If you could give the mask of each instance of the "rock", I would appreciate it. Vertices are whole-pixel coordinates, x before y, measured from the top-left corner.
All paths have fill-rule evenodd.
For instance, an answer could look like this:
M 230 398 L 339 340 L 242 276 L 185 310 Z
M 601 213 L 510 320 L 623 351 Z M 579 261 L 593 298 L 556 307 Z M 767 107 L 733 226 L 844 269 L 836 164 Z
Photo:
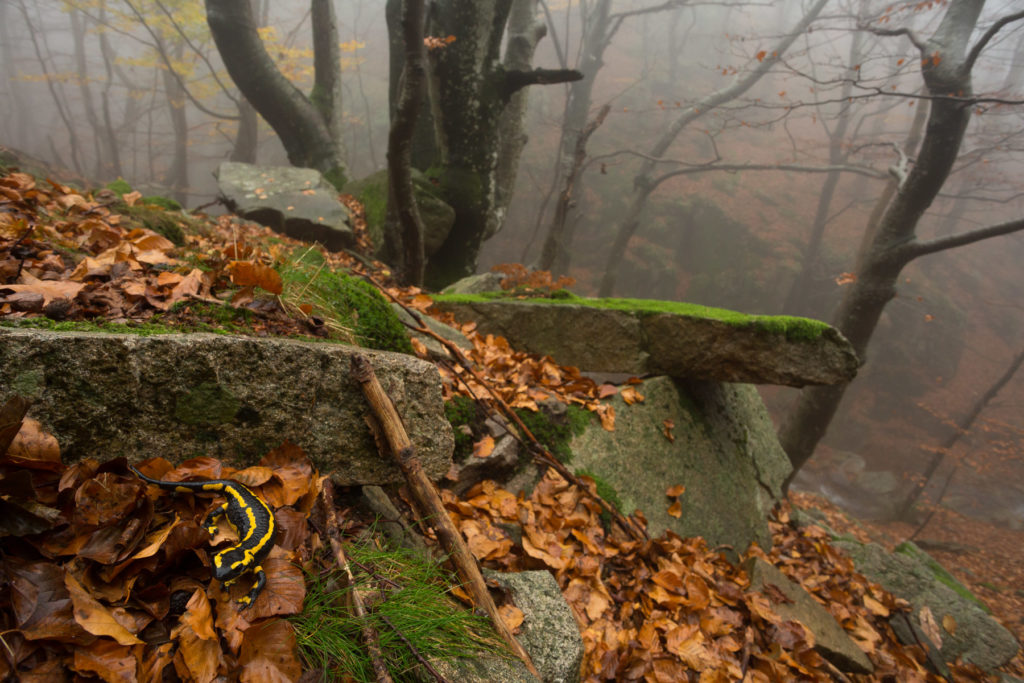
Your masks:
M 462 658 L 454 660 L 432 661 L 432 666 L 440 673 L 444 680 L 461 683 L 538 683 L 538 679 L 529 672 L 523 662 L 511 656 L 495 656 L 489 657 L 477 655 L 471 658 Z M 437 680 L 424 672 L 418 675 L 418 679 L 426 683 L 432 683 Z
M 764 591 L 765 586 L 774 585 L 792 602 L 771 603 L 774 611 L 785 620 L 798 621 L 814 634 L 815 648 L 822 656 L 843 672 L 869 674 L 875 669 L 865 654 L 847 634 L 833 616 L 799 585 L 793 582 L 774 566 L 758 558 L 751 557 L 742 565 L 751 580 L 750 590 Z
M 463 462 L 456 465 L 458 480 L 451 488 L 456 495 L 461 496 L 476 484 L 486 479 L 499 480 L 513 474 L 519 460 L 519 446 L 515 438 L 508 433 L 495 439 L 495 446 L 487 457 L 481 458 L 470 455 Z
M 836 546 L 849 554 L 860 572 L 893 594 L 910 602 L 913 609 L 912 628 L 921 628 L 921 610 L 927 606 L 939 627 L 942 641 L 940 648 L 943 659 L 948 662 L 960 657 L 990 671 L 1008 662 L 1018 652 L 1019 646 L 1011 633 L 989 615 L 976 598 L 943 569 L 939 563 L 910 542 L 897 547 L 900 552 L 889 553 L 877 544 L 862 544 L 852 541 L 835 541 Z M 943 624 L 945 617 L 952 617 L 955 626 L 952 633 Z
M 496 581 L 511 592 L 512 601 L 524 614 L 524 620 L 517 638 L 530 655 L 532 661 L 546 683 L 577 683 L 580 679 L 580 669 L 584 654 L 582 638 L 571 609 L 565 600 L 553 575 L 547 571 L 527 571 L 516 573 L 503 573 L 485 570 L 485 577 Z
M 423 321 L 429 329 L 445 339 L 454 343 L 464 350 L 473 350 L 473 345 L 460 331 L 450 326 L 446 325 L 427 315 L 420 315 Z M 444 358 L 451 358 L 451 355 L 440 342 L 428 335 L 410 331 L 410 335 L 423 343 L 430 352 Z M 403 307 L 396 303 L 392 303 L 391 306 L 401 322 L 407 325 L 420 326 L 417 322 Z
M 317 170 L 305 168 L 259 166 L 237 162 L 222 162 L 216 172 L 219 191 L 231 211 L 244 218 L 255 221 L 294 238 L 311 242 L 319 242 L 329 250 L 336 251 L 353 246 L 355 242 L 347 208 L 337 199 L 338 192 Z
M 581 370 L 664 375 L 709 381 L 777 384 L 799 387 L 811 384 L 836 384 L 850 381 L 856 373 L 859 362 L 848 341 L 836 330 L 820 322 L 794 318 L 766 316 L 744 316 L 730 311 L 663 302 L 617 299 L 591 300 L 574 298 L 573 303 L 559 303 L 549 300 L 485 300 L 463 295 L 436 295 L 433 300 L 440 310 L 453 312 L 460 320 L 475 320 L 481 332 L 504 336 L 516 349 L 552 357 L 561 364 L 578 366 Z
M 443 291 L 444 294 L 477 294 L 485 292 L 496 291 L 501 290 L 501 283 L 505 276 L 500 273 L 488 272 L 473 275 L 459 280 L 447 286 Z
M 615 431 L 607 432 L 595 421 L 570 442 L 573 469 L 595 473 L 617 492 L 625 514 L 640 508 L 649 522 L 648 532 L 655 537 L 668 528 L 683 537 L 703 536 L 711 546 L 726 544 L 734 548 L 733 558 L 755 540 L 766 549 L 771 543 L 766 518 L 769 510 L 781 496 L 781 485 L 790 472 L 790 462 L 776 439 L 772 423 L 754 386 L 734 385 L 656 377 L 634 387 L 646 398 L 643 402 L 627 405 L 618 394 L 610 400 L 615 412 Z M 667 513 L 672 500 L 665 496 L 666 489 L 680 483 L 687 488 L 679 498 L 683 515 L 677 519 Z M 674 421 L 673 442 L 664 435 L 665 420 Z
M 423 237 L 425 255 L 429 257 L 443 244 L 448 235 L 455 220 L 455 210 L 438 196 L 437 189 L 429 179 L 421 173 L 414 170 L 413 177 L 414 191 L 425 231 Z M 367 229 L 375 250 L 374 255 L 377 259 L 385 256 L 384 224 L 386 217 L 387 191 L 387 170 L 382 170 L 364 178 L 347 183 L 342 192 L 355 196 L 364 206 L 366 213 Z
M 433 365 L 404 354 L 373 351 L 337 344 L 199 334 L 138 335 L 54 332 L 24 329 L 0 329 L 0 397 L 18 393 L 33 402 L 29 413 L 57 438 L 67 463 L 91 456 L 105 460 L 123 455 L 134 461 L 159 455 L 177 462 L 203 454 L 250 465 L 287 439 L 302 447 L 321 471 L 333 471 L 335 480 L 342 485 L 404 481 L 398 468 L 380 456 L 364 419 L 371 411 L 349 372 L 350 357 L 360 351 L 368 356 L 382 384 L 394 400 L 428 476 L 440 479 L 450 468 L 453 445 L 452 430 L 444 415 L 438 372 Z

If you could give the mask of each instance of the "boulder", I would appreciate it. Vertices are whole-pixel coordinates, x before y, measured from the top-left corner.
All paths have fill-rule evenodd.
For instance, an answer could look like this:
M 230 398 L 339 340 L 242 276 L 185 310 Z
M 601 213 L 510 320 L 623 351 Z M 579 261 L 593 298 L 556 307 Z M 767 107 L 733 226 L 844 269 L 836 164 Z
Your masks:
M 455 344 L 463 350 L 469 351 L 473 350 L 473 345 L 462 332 L 450 326 L 446 325 L 427 315 L 421 315 L 420 318 L 427 328 L 441 337 Z M 437 340 L 432 336 L 409 330 L 411 336 L 422 342 L 431 353 L 443 358 L 451 359 L 451 353 Z M 402 306 L 396 303 L 390 305 L 400 321 L 406 326 L 419 327 L 419 322 Z
M 159 455 L 177 462 L 203 454 L 250 465 L 286 439 L 302 447 L 321 471 L 332 471 L 339 485 L 403 482 L 400 470 L 387 458 L 381 458 L 365 420 L 371 411 L 348 369 L 353 353 L 367 354 L 384 388 L 394 400 L 427 473 L 435 479 L 444 476 L 451 464 L 454 437 L 443 410 L 439 375 L 434 365 L 404 354 L 374 351 L 338 344 L 200 334 L 135 335 L 0 329 L 0 397 L 18 393 L 33 402 L 29 413 L 57 438 L 67 463 L 91 456 L 105 460 L 123 455 L 134 461 Z
M 814 635 L 815 649 L 826 659 L 843 672 L 870 674 L 874 668 L 867 656 L 846 633 L 832 615 L 806 591 L 783 574 L 779 569 L 760 559 L 751 557 L 742 566 L 749 576 L 751 590 L 762 591 L 769 585 L 776 587 L 790 602 L 772 603 L 773 610 L 786 621 L 799 621 Z
M 524 613 L 524 620 L 517 638 L 529 654 L 543 681 L 550 683 L 577 683 L 580 679 L 580 672 L 584 651 L 583 641 L 571 609 L 565 600 L 554 576 L 548 571 L 539 570 L 515 573 L 485 572 L 486 579 L 493 579 L 511 593 L 512 602 Z
M 837 330 L 815 320 L 777 316 L 749 316 L 728 311 L 671 302 L 621 299 L 506 300 L 464 295 L 434 295 L 435 306 L 463 320 L 477 321 L 480 332 L 504 336 L 516 349 L 552 357 L 560 364 L 578 366 L 581 370 L 661 375 L 724 382 L 763 383 L 800 387 L 811 384 L 835 384 L 851 381 L 860 363 L 850 344 Z
M 858 571 L 893 594 L 910 602 L 913 610 L 910 628 L 923 630 L 921 620 L 922 609 L 927 607 L 938 626 L 942 644 L 936 643 L 944 660 L 951 661 L 959 657 L 989 671 L 1006 664 L 1017 652 L 1019 645 L 1011 633 L 987 613 L 987 608 L 932 558 L 912 543 L 904 543 L 891 554 L 877 544 L 863 544 L 848 540 L 838 540 L 833 543 L 851 556 Z M 896 628 L 897 633 L 909 630 Z M 913 634 L 909 634 L 911 641 L 913 645 Z
M 351 227 L 348 209 L 338 200 L 338 191 L 316 170 L 307 168 L 259 166 L 237 162 L 223 162 L 216 171 L 219 192 L 230 210 L 242 217 L 257 222 L 285 235 L 310 242 L 319 242 L 332 252 L 355 245 L 355 236 Z
M 443 244 L 448 235 L 455 220 L 455 210 L 438 195 L 437 189 L 429 179 L 417 170 L 413 172 L 413 185 L 418 208 L 425 228 L 423 238 L 425 255 L 429 257 Z M 387 170 L 382 170 L 361 179 L 350 182 L 344 186 L 343 192 L 355 196 L 365 206 L 367 230 L 375 250 L 374 255 L 377 259 L 385 256 L 384 223 L 386 218 L 387 192 Z
M 788 458 L 777 441 L 772 423 L 754 386 L 734 385 L 655 376 L 634 387 L 644 396 L 644 401 L 628 406 L 619 394 L 609 400 L 615 411 L 615 430 L 609 433 L 595 421 L 569 443 L 572 454 L 571 468 L 596 475 L 615 490 L 621 501 L 624 514 L 640 508 L 649 523 L 648 532 L 655 537 L 668 528 L 683 537 L 703 536 L 711 546 L 725 544 L 734 548 L 733 558 L 755 541 L 767 549 L 771 543 L 766 515 L 781 495 L 781 486 L 791 470 Z M 666 489 L 679 483 L 687 487 L 679 499 L 683 511 L 679 518 L 667 514 L 673 501 L 665 496 Z M 671 440 L 666 434 L 668 420 L 672 421 Z

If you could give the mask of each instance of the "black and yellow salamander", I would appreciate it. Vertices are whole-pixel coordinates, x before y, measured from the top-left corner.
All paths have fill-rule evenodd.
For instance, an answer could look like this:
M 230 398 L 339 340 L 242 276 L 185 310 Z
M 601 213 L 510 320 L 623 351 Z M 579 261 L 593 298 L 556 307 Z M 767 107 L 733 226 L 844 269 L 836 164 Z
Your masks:
M 153 479 L 143 474 L 133 466 L 128 466 L 140 478 L 148 483 L 171 491 L 194 493 L 218 493 L 225 496 L 226 502 L 211 511 L 204 520 L 203 527 L 213 536 L 217 530 L 216 519 L 223 515 L 236 532 L 240 540 L 238 544 L 213 554 L 213 577 L 227 587 L 231 585 L 243 574 L 251 572 L 255 580 L 252 590 L 238 601 L 243 610 L 253 603 L 266 584 L 266 577 L 262 564 L 273 546 L 276 530 L 276 522 L 271 508 L 259 497 L 244 485 L 230 480 L 210 480 L 175 482 Z

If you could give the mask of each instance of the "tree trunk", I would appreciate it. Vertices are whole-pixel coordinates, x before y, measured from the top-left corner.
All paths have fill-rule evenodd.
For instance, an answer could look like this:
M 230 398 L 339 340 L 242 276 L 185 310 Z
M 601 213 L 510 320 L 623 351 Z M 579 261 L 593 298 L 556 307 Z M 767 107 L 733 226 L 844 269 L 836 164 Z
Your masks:
M 212 35 L 229 74 L 241 92 L 279 136 L 292 165 L 320 169 L 336 187 L 344 183 L 346 172 L 341 149 L 331 134 L 331 130 L 319 111 L 277 68 L 258 35 L 249 0 L 205 0 L 207 19 Z
M 310 98 L 322 117 L 340 155 L 344 158 L 343 133 L 343 117 L 341 71 L 341 52 L 338 39 L 337 23 L 333 0 L 311 0 L 311 18 L 314 53 L 314 86 Z
M 424 227 L 415 197 L 412 176 L 412 142 L 419 110 L 425 90 L 424 0 L 403 0 L 401 22 L 404 51 L 404 65 L 398 93 L 398 103 L 392 122 L 388 145 L 388 229 L 397 221 L 397 230 L 390 229 L 392 246 L 401 245 L 395 259 L 400 281 L 406 285 L 422 285 L 425 265 L 424 238 Z
M 172 197 L 182 205 L 187 204 L 188 174 L 188 125 L 185 104 L 185 95 L 180 81 L 166 69 L 163 73 L 164 89 L 168 107 L 168 115 L 170 119 L 174 136 L 173 143 L 172 160 L 164 181 L 171 190 Z M 181 60 L 184 45 L 179 42 L 174 48 L 174 59 Z
M 641 215 L 651 191 L 651 176 L 657 164 L 655 160 L 661 158 L 684 129 L 690 124 L 714 109 L 742 95 L 752 87 L 780 61 L 785 52 L 819 14 L 828 0 L 817 0 L 791 32 L 780 40 L 749 73 L 737 77 L 731 85 L 708 95 L 684 110 L 682 114 L 674 120 L 647 153 L 648 159 L 643 162 L 635 178 L 625 218 L 618 224 L 599 289 L 599 297 L 612 297 L 616 286 L 617 272 L 625 255 L 628 243 L 639 225 Z
M 895 285 L 902 268 L 920 253 L 913 248 L 917 223 L 940 190 L 956 160 L 971 112 L 970 105 L 955 98 L 968 98 L 972 95 L 971 66 L 967 56 L 968 42 L 982 8 L 983 0 L 953 0 L 934 35 L 921 46 L 922 74 L 929 94 L 934 97 L 919 156 L 881 220 L 866 254 L 865 263 L 844 297 L 834 323 L 850 341 L 855 351 L 863 359 L 871 336 L 886 305 L 896 293 Z M 814 387 L 803 390 L 780 427 L 779 438 L 794 469 L 785 487 L 812 455 L 836 411 L 847 385 Z M 932 57 L 933 53 L 941 56 L 937 63 Z
M 240 99 L 237 106 L 239 115 L 238 128 L 230 157 L 230 161 L 245 163 L 256 164 L 258 156 L 258 114 L 254 107 L 245 99 Z
M 970 429 L 976 420 L 991 401 L 1013 377 L 1024 362 L 1024 349 L 1015 356 L 1010 365 L 1000 378 L 981 396 L 968 413 L 957 424 L 954 431 L 932 455 L 921 479 L 904 501 L 898 513 L 898 519 L 909 520 L 911 510 L 926 488 L 948 454 L 956 444 Z M 947 486 L 952 476 L 952 472 L 947 481 Z
M 574 71 L 510 68 L 500 58 L 502 41 L 513 5 L 519 3 L 534 4 L 534 0 L 444 0 L 432 4 L 429 35 L 441 38 L 454 35 L 455 41 L 431 50 L 431 72 L 428 83 L 438 170 L 436 175 L 442 197 L 455 209 L 455 221 L 445 241 L 428 263 L 425 281 L 431 288 L 438 288 L 475 272 L 481 241 L 498 230 L 505 219 L 498 188 L 499 151 L 512 149 L 516 144 L 517 126 L 501 117 L 516 93 L 527 85 L 563 82 L 581 77 Z M 518 63 L 513 53 L 520 49 L 522 33 L 512 36 L 509 63 Z M 503 182 L 508 183 L 514 179 L 513 165 L 505 164 Z M 501 135 L 512 135 L 511 147 L 505 147 Z

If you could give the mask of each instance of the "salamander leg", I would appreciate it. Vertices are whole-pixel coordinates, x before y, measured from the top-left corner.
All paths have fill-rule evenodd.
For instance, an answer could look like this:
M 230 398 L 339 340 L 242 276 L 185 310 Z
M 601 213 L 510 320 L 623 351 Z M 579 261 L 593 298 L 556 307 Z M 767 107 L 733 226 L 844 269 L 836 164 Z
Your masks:
M 212 536 L 216 534 L 218 528 L 216 522 L 218 518 L 226 513 L 229 504 L 225 502 L 225 503 L 211 511 L 204 520 L 203 526 L 208 532 Z
M 240 610 L 243 610 L 251 606 L 266 585 L 266 575 L 262 565 L 255 567 L 252 571 L 255 581 L 254 585 L 249 594 L 243 597 L 238 600 Z

